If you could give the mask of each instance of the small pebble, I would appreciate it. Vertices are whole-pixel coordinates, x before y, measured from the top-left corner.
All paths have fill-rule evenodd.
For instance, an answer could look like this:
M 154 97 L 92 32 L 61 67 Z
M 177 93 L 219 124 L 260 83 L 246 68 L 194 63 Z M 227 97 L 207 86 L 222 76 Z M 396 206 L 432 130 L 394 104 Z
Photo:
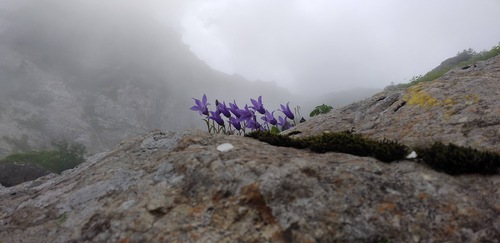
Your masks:
M 229 143 L 225 143 L 220 145 L 217 148 L 217 150 L 221 152 L 225 152 L 229 151 L 235 147 L 231 144 Z
M 415 151 L 413 151 L 405 158 L 410 159 L 418 158 L 417 157 L 417 155 Z

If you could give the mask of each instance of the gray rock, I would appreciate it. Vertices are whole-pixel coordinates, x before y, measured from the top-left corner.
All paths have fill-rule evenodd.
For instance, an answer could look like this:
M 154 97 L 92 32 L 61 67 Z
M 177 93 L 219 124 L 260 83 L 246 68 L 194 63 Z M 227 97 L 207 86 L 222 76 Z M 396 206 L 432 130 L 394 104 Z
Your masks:
M 477 63 L 476 67 L 463 70 L 459 68 L 451 71 L 434 81 L 418 84 L 403 91 L 384 91 L 372 97 L 312 118 L 307 122 L 298 125 L 286 132 L 301 131 L 300 137 L 320 134 L 326 131 L 334 131 L 353 130 L 373 139 L 381 139 L 385 138 L 399 141 L 410 146 L 425 146 L 437 141 L 486 150 L 500 152 L 500 55 L 489 60 Z
M 467 175 L 454 177 L 436 172 L 421 164 L 409 161 L 387 164 L 372 158 L 336 153 L 316 154 L 308 151 L 272 146 L 252 139 L 239 136 L 214 135 L 199 131 L 177 133 L 156 131 L 144 136 L 124 141 L 115 150 L 95 156 L 60 176 L 41 179 L 37 185 L 27 183 L 0 190 L 0 240 L 7 242 L 36 242 L 41 240 L 49 242 L 160 242 L 164 241 L 215 242 L 321 242 L 329 241 L 353 242 L 368 242 L 388 240 L 395 242 L 486 241 L 493 242 L 500 237 L 500 224 L 496 223 L 500 213 L 500 176 Z M 226 152 L 220 152 L 215 148 L 222 143 L 231 143 L 235 148 Z M 155 146 L 149 146 L 153 141 L 161 141 Z

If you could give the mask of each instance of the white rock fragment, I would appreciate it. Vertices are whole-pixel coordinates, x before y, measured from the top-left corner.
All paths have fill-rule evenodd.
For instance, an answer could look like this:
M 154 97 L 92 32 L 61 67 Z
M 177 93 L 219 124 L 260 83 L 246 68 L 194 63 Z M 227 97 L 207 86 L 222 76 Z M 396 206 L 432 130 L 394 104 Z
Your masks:
M 410 159 L 418 158 L 417 157 L 417 155 L 415 151 L 413 151 L 405 158 Z
M 217 150 L 221 152 L 225 152 L 229 151 L 235 147 L 232 144 L 228 143 L 224 143 L 220 145 L 217 148 Z

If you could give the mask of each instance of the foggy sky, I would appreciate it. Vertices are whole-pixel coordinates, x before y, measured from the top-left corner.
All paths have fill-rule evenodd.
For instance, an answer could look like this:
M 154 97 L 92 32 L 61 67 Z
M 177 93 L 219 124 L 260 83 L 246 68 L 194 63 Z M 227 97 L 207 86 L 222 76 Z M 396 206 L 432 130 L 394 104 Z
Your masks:
M 463 49 L 472 48 L 478 51 L 487 50 L 500 42 L 500 0 L 469 1 L 465 0 L 380 0 L 376 1 L 366 0 L 344 1 L 334 0 L 139 0 L 59 0 L 69 5 L 76 2 L 87 3 L 98 11 L 103 11 L 113 15 L 120 13 L 133 16 L 139 12 L 152 15 L 181 33 L 183 42 L 187 44 L 195 55 L 213 68 L 229 74 L 239 74 L 251 80 L 273 81 L 295 93 L 308 95 L 329 93 L 359 87 L 382 88 L 392 83 L 408 82 L 412 76 L 423 74 Z M 0 0 L 0 9 L 10 4 L 21 4 L 30 0 Z M 59 2 L 55 0 L 37 0 L 36 2 Z
M 198 57 L 214 68 L 230 74 L 237 73 L 251 80 L 272 80 L 294 92 L 305 94 L 328 93 L 358 87 L 377 87 L 382 88 L 391 83 L 408 82 L 411 77 L 425 73 L 438 65 L 445 59 L 453 56 L 463 49 L 472 48 L 477 51 L 488 50 L 500 42 L 500 0 L 467 1 L 463 0 L 413 0 L 409 1 L 393 0 L 362 0 L 350 1 L 328 0 L 213 0 L 209 1 L 193 1 L 184 5 L 178 20 L 183 40 Z

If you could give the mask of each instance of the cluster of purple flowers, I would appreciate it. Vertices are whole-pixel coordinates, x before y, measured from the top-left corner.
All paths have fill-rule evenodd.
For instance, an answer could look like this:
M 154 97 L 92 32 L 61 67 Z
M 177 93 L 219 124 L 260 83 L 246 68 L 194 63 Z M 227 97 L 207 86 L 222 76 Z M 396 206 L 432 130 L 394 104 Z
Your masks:
M 215 101 L 215 110 L 211 111 L 208 110 L 209 103 L 205 94 L 201 100 L 193 98 L 196 104 L 189 109 L 194 111 L 198 111 L 200 115 L 205 116 L 203 120 L 207 123 L 208 131 L 216 133 L 224 132 L 225 133 L 245 133 L 246 129 L 255 130 L 265 130 L 277 132 L 289 129 L 295 122 L 294 119 L 295 117 L 289 106 L 289 101 L 286 105 L 281 105 L 281 111 L 285 116 L 278 116 L 276 120 L 274 115 L 275 111 L 266 110 L 262 102 L 262 95 L 256 100 L 250 99 L 252 106 L 245 105 L 242 109 L 235 102 L 226 104 L 223 100 L 223 102 Z M 209 124 L 211 120 L 213 124 Z M 218 125 L 216 129 L 215 123 Z M 228 125 L 226 131 L 226 124 Z

